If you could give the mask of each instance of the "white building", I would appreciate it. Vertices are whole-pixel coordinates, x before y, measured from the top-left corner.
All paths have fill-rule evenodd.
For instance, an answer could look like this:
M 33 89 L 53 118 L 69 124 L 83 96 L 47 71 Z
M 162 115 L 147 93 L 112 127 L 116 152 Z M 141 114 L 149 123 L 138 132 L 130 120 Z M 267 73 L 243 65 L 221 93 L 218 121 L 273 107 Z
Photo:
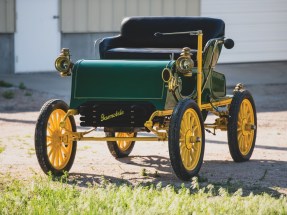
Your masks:
M 236 62 L 281 61 L 287 60 L 287 0 L 281 0 L 207 0 L 47 0 L 0 0 L 0 73 L 13 73 L 54 71 L 54 61 L 62 47 L 70 47 L 74 60 L 82 58 L 96 58 L 94 43 L 97 38 L 118 34 L 122 18 L 128 16 L 203 16 L 221 18 L 226 22 L 226 36 L 235 40 L 234 50 L 227 52 L 223 52 L 219 62 L 231 63 Z

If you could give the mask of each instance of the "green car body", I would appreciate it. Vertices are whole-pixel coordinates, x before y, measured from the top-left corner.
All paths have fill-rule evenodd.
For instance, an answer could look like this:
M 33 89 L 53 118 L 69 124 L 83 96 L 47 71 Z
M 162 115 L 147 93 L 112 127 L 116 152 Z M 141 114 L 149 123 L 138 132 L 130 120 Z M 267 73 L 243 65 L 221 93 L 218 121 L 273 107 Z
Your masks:
M 168 90 L 167 85 L 162 78 L 162 71 L 166 68 L 171 69 L 173 74 L 176 73 L 175 61 L 166 61 L 122 60 L 79 60 L 74 65 L 72 73 L 72 86 L 71 93 L 70 108 L 76 109 L 82 104 L 90 101 L 99 102 L 115 102 L 119 101 L 136 102 L 149 102 L 158 110 L 163 110 L 167 109 Z M 213 69 L 204 69 L 203 74 L 202 103 L 208 103 L 211 95 L 215 100 L 221 97 L 224 97 L 226 93 L 225 86 L 225 77 L 223 74 L 213 71 Z M 196 77 L 197 71 L 195 67 L 192 77 L 181 77 L 182 83 L 181 95 L 192 99 L 196 99 Z M 173 103 L 169 108 L 173 108 L 176 103 Z

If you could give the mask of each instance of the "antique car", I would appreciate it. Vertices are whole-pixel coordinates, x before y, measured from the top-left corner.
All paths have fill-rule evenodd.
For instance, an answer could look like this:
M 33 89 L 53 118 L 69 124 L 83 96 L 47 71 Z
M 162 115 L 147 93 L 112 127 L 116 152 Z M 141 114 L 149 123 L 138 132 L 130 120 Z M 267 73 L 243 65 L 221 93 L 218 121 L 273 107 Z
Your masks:
M 250 159 L 255 145 L 257 124 L 255 104 L 250 92 L 244 89 L 243 84 L 236 84 L 232 95 L 226 95 L 226 82 L 224 74 L 214 70 L 223 46 L 228 49 L 233 48 L 234 44 L 233 40 L 225 38 L 224 32 L 225 26 L 223 20 L 204 17 L 131 17 L 123 20 L 120 35 L 102 39 L 99 43 L 100 60 L 79 60 L 73 64 L 69 49 L 63 49 L 54 64 L 62 77 L 71 76 L 72 80 L 71 97 L 69 106 L 62 100 L 49 100 L 42 106 L 35 130 L 35 145 L 37 158 L 42 169 L 46 174 L 50 172 L 54 175 L 61 175 L 72 167 L 76 153 L 77 141 L 107 141 L 108 149 L 115 158 L 127 157 L 131 152 L 136 141 L 168 141 L 168 146 L 171 165 L 177 177 L 183 180 L 188 180 L 198 174 L 202 165 L 205 147 L 205 130 L 213 133 L 217 129 L 227 132 L 229 149 L 234 162 L 242 162 Z M 86 131 L 77 132 L 74 115 L 80 115 L 80 126 L 87 127 Z M 99 127 L 103 127 L 106 136 L 102 137 L 90 135 Z M 216 115 L 215 123 L 204 123 L 208 114 Z M 137 136 L 138 132 L 149 132 L 154 135 Z

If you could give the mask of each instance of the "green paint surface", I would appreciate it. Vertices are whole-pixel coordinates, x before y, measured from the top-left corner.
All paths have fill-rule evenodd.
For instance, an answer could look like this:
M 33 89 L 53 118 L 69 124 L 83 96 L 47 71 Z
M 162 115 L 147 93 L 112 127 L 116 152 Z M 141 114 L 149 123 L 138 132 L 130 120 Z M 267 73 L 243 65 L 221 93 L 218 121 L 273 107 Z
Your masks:
M 157 109 L 164 109 L 166 94 L 166 88 L 161 76 L 163 68 L 173 64 L 173 62 L 167 61 L 142 61 L 108 60 L 82 60 L 75 63 L 73 68 L 72 87 L 72 91 L 70 107 L 75 108 L 87 101 L 146 101 L 151 103 L 156 106 Z

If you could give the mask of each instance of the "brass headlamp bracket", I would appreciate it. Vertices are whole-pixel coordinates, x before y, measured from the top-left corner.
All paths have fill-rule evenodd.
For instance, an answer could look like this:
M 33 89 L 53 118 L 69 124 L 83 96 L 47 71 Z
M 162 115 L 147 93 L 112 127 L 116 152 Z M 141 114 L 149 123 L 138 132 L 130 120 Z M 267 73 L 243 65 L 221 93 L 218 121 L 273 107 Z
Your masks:
M 60 72 L 60 74 L 62 77 L 66 76 L 70 76 L 71 74 L 71 70 L 73 66 L 73 64 L 70 59 L 70 52 L 68 48 L 62 48 L 62 49 L 60 54 L 55 61 L 55 66 L 56 70 Z
M 174 91 L 178 86 L 178 78 L 176 72 L 173 76 L 172 71 L 171 69 L 166 67 L 166 68 L 163 69 L 162 74 L 162 78 L 165 83 L 167 83 L 168 89 L 170 91 Z

